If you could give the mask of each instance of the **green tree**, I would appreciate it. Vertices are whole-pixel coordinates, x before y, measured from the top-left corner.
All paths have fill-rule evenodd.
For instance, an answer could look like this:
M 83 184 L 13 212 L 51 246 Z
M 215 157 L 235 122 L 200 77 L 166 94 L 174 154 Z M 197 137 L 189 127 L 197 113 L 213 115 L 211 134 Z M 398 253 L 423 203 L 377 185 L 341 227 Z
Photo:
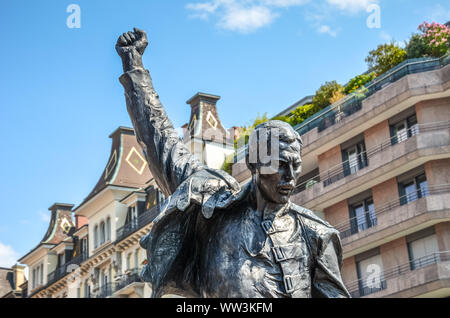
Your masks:
M 376 74 L 380 75 L 386 72 L 402 62 L 406 59 L 407 55 L 406 51 L 393 42 L 392 43 L 379 45 L 376 50 L 370 51 L 365 61 L 368 63 L 370 70 L 375 72 Z
M 336 97 L 336 92 L 342 91 L 343 87 L 335 81 L 330 81 L 332 82 L 327 82 L 320 87 L 316 92 L 314 97 L 313 98 L 312 104 L 319 110 L 323 109 L 331 104 L 331 100 L 335 95 Z
M 406 46 L 405 49 L 407 53 L 407 57 L 408 59 L 413 58 L 418 58 L 427 56 L 431 56 L 431 52 L 430 48 L 427 43 L 426 39 L 421 35 L 417 34 L 413 34 Z

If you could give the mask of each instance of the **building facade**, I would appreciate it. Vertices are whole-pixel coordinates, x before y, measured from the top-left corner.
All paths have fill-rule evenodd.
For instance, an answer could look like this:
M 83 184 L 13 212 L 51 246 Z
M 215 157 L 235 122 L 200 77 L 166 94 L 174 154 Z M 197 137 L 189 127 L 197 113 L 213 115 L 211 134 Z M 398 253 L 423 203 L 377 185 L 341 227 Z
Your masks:
M 339 230 L 343 246 L 343 279 L 353 297 L 450 297 L 450 69 L 448 56 L 443 59 L 408 60 L 367 86 L 367 90 L 363 96 L 352 96 L 336 103 L 295 128 L 303 138 L 303 171 L 292 201 L 314 211 Z M 247 182 L 251 173 L 246 169 L 241 150 L 238 154 L 239 161 L 233 167 L 233 175 L 241 182 Z

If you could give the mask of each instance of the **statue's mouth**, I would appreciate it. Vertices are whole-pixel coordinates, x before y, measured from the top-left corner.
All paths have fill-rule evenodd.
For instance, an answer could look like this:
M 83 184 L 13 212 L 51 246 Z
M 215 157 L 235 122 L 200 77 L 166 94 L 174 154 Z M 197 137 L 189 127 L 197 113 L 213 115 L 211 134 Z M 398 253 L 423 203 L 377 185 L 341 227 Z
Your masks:
M 288 195 L 293 191 L 294 187 L 292 184 L 288 183 L 289 184 L 282 184 L 278 186 L 278 192 L 283 195 Z

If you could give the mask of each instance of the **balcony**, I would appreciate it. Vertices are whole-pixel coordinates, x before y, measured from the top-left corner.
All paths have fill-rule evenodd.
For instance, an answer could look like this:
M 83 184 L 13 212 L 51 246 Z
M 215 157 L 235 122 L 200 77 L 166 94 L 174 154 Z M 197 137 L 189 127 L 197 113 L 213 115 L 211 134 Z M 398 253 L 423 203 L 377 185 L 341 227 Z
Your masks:
M 407 60 L 365 86 L 367 87 L 352 95 L 348 96 L 311 117 L 294 128 L 302 135 L 304 146 L 304 155 L 312 153 L 316 155 L 343 142 L 359 134 L 370 127 L 388 118 L 387 113 L 396 109 L 396 114 L 424 99 L 437 98 L 448 96 L 448 66 L 450 59 L 450 55 L 440 59 L 428 58 Z M 427 72 L 427 74 L 417 74 Z
M 58 267 L 52 272 L 47 276 L 47 286 L 48 286 L 59 280 L 68 274 L 72 272 L 77 268 L 78 268 L 80 264 L 88 258 L 88 257 L 87 253 L 83 253 L 78 256 L 74 257 L 74 258 L 63 265 Z
M 99 287 L 98 291 L 95 294 L 91 295 L 91 298 L 100 298 L 117 297 L 121 297 L 127 294 L 126 289 L 135 283 L 143 283 L 139 275 L 140 269 L 135 268 L 135 269 L 130 270 L 128 274 L 123 275 L 118 281 L 112 283 L 108 283 Z
M 407 75 L 435 70 L 447 65 L 450 61 L 450 55 L 443 58 L 426 58 L 410 59 L 403 62 L 366 85 L 365 89 L 357 93 L 350 95 L 316 114 L 304 122 L 295 127 L 297 132 L 302 135 L 316 128 L 320 132 L 340 122 L 345 118 L 350 116 L 358 111 L 362 109 L 362 100 L 366 99 L 390 84 L 395 82 Z
M 405 235 L 407 231 L 415 231 L 432 225 L 442 221 L 450 220 L 450 184 L 444 184 L 442 185 L 431 185 L 426 188 L 423 188 L 377 207 L 375 207 L 375 213 L 371 215 L 370 223 L 366 220 L 360 220 L 352 218 L 334 226 L 340 233 L 344 251 L 344 257 L 348 257 L 362 252 L 371 248 Z
M 402 139 L 397 135 L 383 142 L 368 149 L 351 162 L 347 161 L 333 167 L 299 184 L 292 200 L 309 209 L 323 209 L 361 192 L 432 159 L 450 156 L 450 122 L 440 122 L 420 124 L 411 127 Z
M 144 212 L 137 217 L 137 218 L 132 220 L 128 223 L 118 229 L 116 233 L 116 242 L 120 241 L 138 230 L 152 222 L 155 218 L 160 212 L 161 203 Z
M 368 296 L 369 297 L 415 297 L 425 295 L 438 289 L 450 287 L 448 281 L 450 278 L 450 251 L 445 251 L 430 254 L 424 257 L 415 259 L 403 264 L 385 270 L 378 275 L 370 279 L 359 279 L 353 282 L 345 283 L 352 297 L 356 298 Z

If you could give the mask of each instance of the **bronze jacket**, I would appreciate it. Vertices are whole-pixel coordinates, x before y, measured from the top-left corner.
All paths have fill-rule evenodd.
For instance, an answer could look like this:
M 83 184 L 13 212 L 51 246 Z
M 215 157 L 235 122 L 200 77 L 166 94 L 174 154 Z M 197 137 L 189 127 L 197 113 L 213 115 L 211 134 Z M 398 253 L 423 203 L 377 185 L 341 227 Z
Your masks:
M 342 281 L 340 271 L 342 264 L 342 246 L 337 231 L 310 211 L 289 202 L 274 219 L 264 219 L 256 211 L 253 196 L 253 186 L 251 182 L 242 189 L 236 180 L 223 171 L 208 168 L 192 155 L 180 140 L 155 92 L 149 72 L 143 69 L 136 69 L 122 75 L 120 80 L 124 87 L 128 111 L 135 130 L 137 139 L 143 149 L 151 171 L 158 185 L 168 198 L 161 207 L 161 212 L 155 219 L 150 233 L 141 239 L 141 246 L 147 250 L 148 263 L 142 273 L 143 279 L 151 284 L 153 298 L 169 293 L 193 297 L 350 297 Z

